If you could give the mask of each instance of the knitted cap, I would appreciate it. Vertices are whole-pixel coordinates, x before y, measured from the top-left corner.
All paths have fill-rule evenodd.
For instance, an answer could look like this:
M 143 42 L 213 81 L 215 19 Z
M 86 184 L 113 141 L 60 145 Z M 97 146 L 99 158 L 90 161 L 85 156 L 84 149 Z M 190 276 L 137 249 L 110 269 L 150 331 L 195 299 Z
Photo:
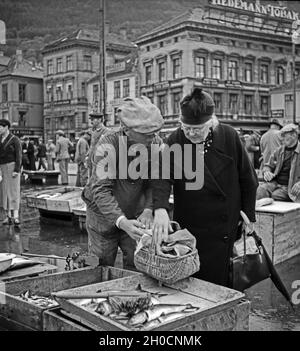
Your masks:
M 213 99 L 209 94 L 205 92 L 200 88 L 195 88 L 192 93 L 184 97 L 180 104 L 182 116 L 181 121 L 186 124 L 195 125 L 202 124 L 206 122 L 211 118 L 213 113 L 214 113 L 214 109 L 215 105 Z
M 151 133 L 158 131 L 162 128 L 164 121 L 159 109 L 146 97 L 142 96 L 141 98 L 126 98 L 123 103 L 118 109 L 120 121 L 128 128 L 136 132 L 144 134 Z
M 298 134 L 298 126 L 294 124 L 289 124 L 285 125 L 280 131 L 280 134 L 281 136 L 286 133 L 293 132 L 297 132 Z

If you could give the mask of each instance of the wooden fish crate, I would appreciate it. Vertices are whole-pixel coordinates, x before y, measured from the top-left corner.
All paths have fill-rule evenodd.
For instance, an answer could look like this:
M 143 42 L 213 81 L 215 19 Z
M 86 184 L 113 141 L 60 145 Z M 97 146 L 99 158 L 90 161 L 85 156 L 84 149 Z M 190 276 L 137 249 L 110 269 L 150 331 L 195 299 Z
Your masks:
M 267 250 L 274 264 L 277 264 L 285 261 L 296 255 L 300 254 L 300 204 L 289 202 L 283 202 L 275 201 L 273 204 L 261 207 L 256 209 L 256 223 L 255 228 L 257 233 L 262 239 L 263 243 Z
M 43 209 L 47 209 L 47 204 L 46 199 L 42 198 L 38 198 L 39 195 L 52 195 L 56 193 L 63 193 L 69 190 L 65 187 L 48 187 L 47 189 L 39 190 L 40 191 L 35 191 L 27 195 L 26 194 L 27 206 L 30 207 Z
M 82 189 L 78 188 L 71 191 L 63 194 L 53 199 L 48 199 L 46 200 L 47 206 L 47 210 L 50 211 L 63 212 L 72 213 L 73 208 L 77 207 L 84 204 L 83 200 L 81 199 L 81 195 Z
M 182 331 L 193 330 L 249 330 L 249 324 L 250 303 L 244 299 L 244 294 L 240 292 L 193 278 L 186 279 L 170 286 L 159 286 L 155 280 L 142 274 L 143 275 L 136 275 L 112 281 L 108 283 L 104 282 L 65 291 L 74 295 L 79 295 L 90 293 L 95 294 L 100 288 L 101 291 L 112 290 L 135 290 L 139 284 L 143 290 L 162 293 L 166 295 L 158 297 L 159 303 L 166 304 L 190 304 L 195 307 L 199 307 L 199 310 L 186 314 L 168 322 L 164 322 L 145 330 L 154 331 L 164 331 L 178 330 Z M 129 325 L 99 314 L 79 304 L 80 300 L 59 299 L 59 303 L 64 310 L 79 317 L 82 323 L 95 326 L 94 330 L 119 331 L 126 331 L 135 330 Z
M 56 292 L 62 290 L 86 285 L 120 278 L 139 273 L 124 270 L 112 267 L 100 267 L 78 269 L 76 270 L 52 274 L 34 278 L 25 279 L 7 283 L 1 286 L 0 299 L 5 299 L 5 303 L 0 303 L 0 322 L 6 320 L 10 322 L 10 328 L 14 323 L 18 329 L 18 326 L 23 325 L 34 330 L 43 330 L 43 313 L 53 308 L 49 307 L 45 308 L 38 306 L 19 297 L 20 294 L 28 290 L 35 294 L 40 296 L 49 297 L 52 292 Z

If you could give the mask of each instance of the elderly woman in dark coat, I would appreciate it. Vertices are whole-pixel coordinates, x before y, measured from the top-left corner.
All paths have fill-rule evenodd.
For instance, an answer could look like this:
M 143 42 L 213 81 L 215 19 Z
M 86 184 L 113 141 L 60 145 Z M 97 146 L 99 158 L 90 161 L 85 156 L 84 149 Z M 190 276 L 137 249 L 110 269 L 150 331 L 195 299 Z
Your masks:
M 183 228 L 187 228 L 197 239 L 197 247 L 200 258 L 200 270 L 194 277 L 225 286 L 230 286 L 229 276 L 230 260 L 237 235 L 240 216 L 240 209 L 244 211 L 252 223 L 255 222 L 255 199 L 258 183 L 256 174 L 237 133 L 233 128 L 227 125 L 220 124 L 214 114 L 214 102 L 210 95 L 197 87 L 191 94 L 185 97 L 181 103 L 181 127 L 172 133 L 167 140 L 166 144 L 170 146 L 177 144 L 183 149 L 189 144 L 190 152 L 184 153 L 181 162 L 175 156 L 171 161 L 170 177 L 166 179 L 163 175 L 159 180 L 152 180 L 154 209 L 154 239 L 158 247 L 168 234 L 169 225 L 168 202 L 172 186 L 174 193 L 174 218 Z M 193 181 L 185 171 L 188 162 L 195 166 L 197 158 L 203 158 L 202 169 L 197 172 L 204 172 L 204 183 L 201 189 L 189 190 L 186 186 Z M 180 162 L 182 178 L 174 177 L 174 171 Z M 200 153 L 196 146 L 202 145 L 203 149 Z
M 17 137 L 10 133 L 9 129 L 10 127 L 10 121 L 1 118 L 0 123 L 0 184 L 2 196 L 1 204 L 7 214 L 7 217 L 2 224 L 11 224 L 20 225 L 19 217 L 20 195 L 20 171 L 22 159 L 22 149 L 20 141 Z

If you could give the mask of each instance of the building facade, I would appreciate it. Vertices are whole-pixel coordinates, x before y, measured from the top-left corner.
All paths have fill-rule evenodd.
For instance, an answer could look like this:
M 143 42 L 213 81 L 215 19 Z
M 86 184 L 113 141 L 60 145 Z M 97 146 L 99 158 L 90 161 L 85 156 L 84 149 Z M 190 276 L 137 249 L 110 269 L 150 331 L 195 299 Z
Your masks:
M 122 60 L 114 64 L 107 66 L 106 72 L 107 92 L 106 111 L 107 115 L 106 118 L 107 126 L 118 126 L 119 122 L 117 116 L 117 109 L 124 98 L 131 98 L 139 96 L 139 81 L 138 62 L 136 53 L 134 53 L 129 55 Z M 88 100 L 89 112 L 97 112 L 98 105 L 99 89 L 99 75 L 92 78 L 88 83 Z
M 222 122 L 231 124 L 238 127 L 264 129 L 267 125 L 271 115 L 270 90 L 291 79 L 292 70 L 291 66 L 292 58 L 291 32 L 293 19 L 297 19 L 298 14 L 291 11 L 284 13 L 276 10 L 272 12 L 268 6 L 246 1 L 208 0 L 205 6 L 187 12 L 181 15 L 139 38 L 136 42 L 139 47 L 139 54 L 141 77 L 141 94 L 148 95 L 160 109 L 165 119 L 165 129 L 174 128 L 178 123 L 180 99 L 194 87 L 201 87 L 214 97 L 216 114 Z M 298 74 L 300 70 L 299 49 L 296 58 Z
M 46 46 L 43 51 L 44 75 L 44 121 L 45 139 L 54 138 L 56 130 L 60 129 L 64 131 L 66 135 L 72 139 L 78 136 L 80 131 L 88 127 L 88 112 L 87 83 L 99 70 L 99 35 L 98 31 L 84 29 L 80 29 L 70 35 L 58 40 Z M 123 58 L 136 49 L 136 46 L 124 38 L 112 33 L 106 33 L 107 46 L 106 47 L 106 64 L 110 65 Z
M 280 87 L 277 87 L 271 91 L 271 113 L 272 117 L 276 118 L 281 121 L 283 125 L 290 123 L 295 123 L 293 122 L 300 123 L 300 79 L 298 78 L 296 82 L 296 116 L 295 121 L 293 114 L 294 110 L 293 93 L 293 86 L 292 82 L 288 82 Z
M 21 49 L 17 51 L 16 55 L 9 60 L 7 67 L 2 69 L 0 72 L 0 117 L 9 120 L 12 126 L 14 133 L 20 136 L 27 135 L 43 136 L 43 69 L 23 58 Z

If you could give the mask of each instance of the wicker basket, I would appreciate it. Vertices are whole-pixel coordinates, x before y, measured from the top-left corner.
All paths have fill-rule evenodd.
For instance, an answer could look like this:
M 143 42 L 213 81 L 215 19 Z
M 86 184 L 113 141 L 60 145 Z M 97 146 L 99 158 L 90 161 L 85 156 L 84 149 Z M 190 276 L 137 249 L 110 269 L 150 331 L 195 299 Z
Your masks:
M 157 280 L 166 284 L 173 284 L 180 280 L 184 279 L 189 277 L 200 269 L 200 262 L 197 248 L 190 253 L 186 255 L 180 257 L 168 258 L 160 256 L 155 253 L 154 246 L 151 246 L 151 248 L 143 248 L 136 253 L 134 257 L 134 263 L 137 270 L 146 274 L 152 277 Z

